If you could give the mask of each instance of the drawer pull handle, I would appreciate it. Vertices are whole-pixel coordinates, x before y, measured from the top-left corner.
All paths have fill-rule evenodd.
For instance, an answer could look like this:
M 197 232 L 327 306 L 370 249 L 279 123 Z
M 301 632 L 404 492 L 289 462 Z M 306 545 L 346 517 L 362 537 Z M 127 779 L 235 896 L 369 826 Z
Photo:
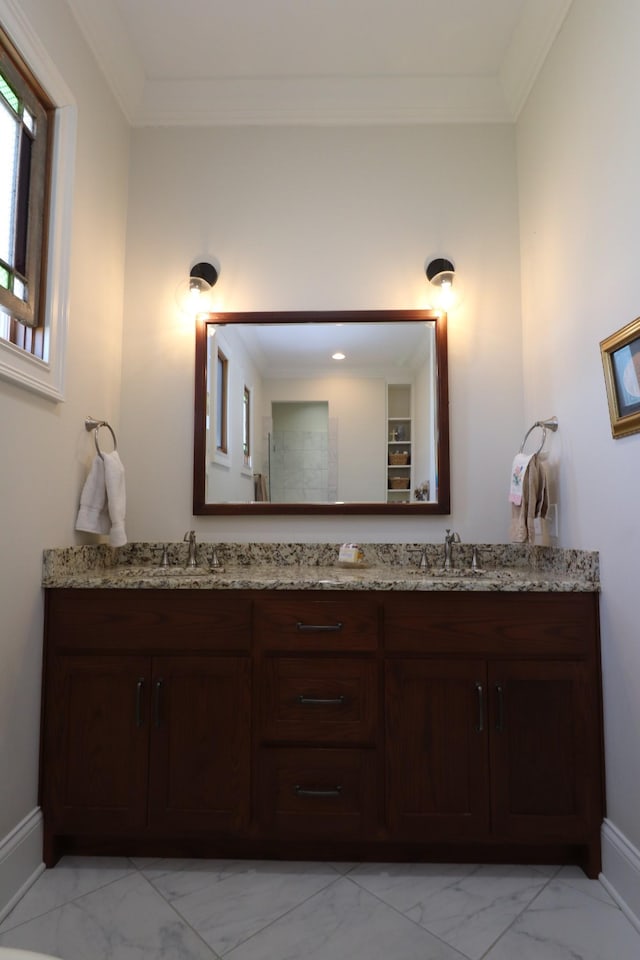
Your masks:
M 296 622 L 296 629 L 301 632 L 340 632 L 344 624 L 341 622 L 337 622 L 334 624 L 323 625 L 317 624 L 306 624 L 300 621 Z
M 504 728 L 504 691 L 502 683 L 497 682 L 495 686 L 497 697 L 497 711 L 496 724 L 495 728 L 497 732 L 503 732 Z
M 161 726 L 161 702 L 163 683 L 163 679 L 158 679 L 155 685 L 154 723 L 157 729 Z
M 144 678 L 138 678 L 136 685 L 135 716 L 135 723 L 137 728 L 141 728 L 143 724 L 142 711 L 142 707 L 144 684 Z
M 478 721 L 476 727 L 476 732 L 481 733 L 484 731 L 484 691 L 482 683 L 476 681 L 475 688 L 477 697 L 478 715 Z
M 337 785 L 336 787 L 323 789 L 317 788 L 304 788 L 299 785 L 295 785 L 294 790 L 295 796 L 321 798 L 336 798 L 340 796 L 342 789 L 342 785 Z
M 346 699 L 343 695 L 333 698 L 324 698 L 310 697 L 302 694 L 297 697 L 297 702 L 302 705 L 332 705 L 341 706 L 346 703 Z

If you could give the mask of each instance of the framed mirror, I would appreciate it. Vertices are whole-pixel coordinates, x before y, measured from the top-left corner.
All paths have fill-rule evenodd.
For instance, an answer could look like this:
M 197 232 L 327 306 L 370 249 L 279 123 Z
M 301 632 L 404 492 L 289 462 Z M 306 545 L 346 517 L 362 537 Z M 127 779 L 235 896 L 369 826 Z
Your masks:
M 199 315 L 196 336 L 193 511 L 195 515 L 446 514 L 450 512 L 449 437 L 446 315 L 432 310 L 221 313 Z

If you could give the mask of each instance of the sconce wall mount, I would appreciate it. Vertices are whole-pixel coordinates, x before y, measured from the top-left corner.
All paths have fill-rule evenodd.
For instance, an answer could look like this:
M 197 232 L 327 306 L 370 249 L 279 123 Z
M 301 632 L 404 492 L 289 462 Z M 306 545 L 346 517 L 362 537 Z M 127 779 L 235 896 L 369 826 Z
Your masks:
M 212 263 L 201 261 L 191 267 L 188 279 L 181 282 L 176 293 L 176 298 L 180 311 L 184 314 L 195 318 L 197 314 L 211 309 L 211 301 L 210 294 L 219 276 L 219 272 Z
M 451 260 L 440 257 L 432 260 L 427 264 L 425 272 L 430 284 L 434 289 L 434 296 L 437 302 L 435 305 L 445 310 L 451 309 L 461 301 L 462 289 L 459 278 L 456 274 L 455 265 Z

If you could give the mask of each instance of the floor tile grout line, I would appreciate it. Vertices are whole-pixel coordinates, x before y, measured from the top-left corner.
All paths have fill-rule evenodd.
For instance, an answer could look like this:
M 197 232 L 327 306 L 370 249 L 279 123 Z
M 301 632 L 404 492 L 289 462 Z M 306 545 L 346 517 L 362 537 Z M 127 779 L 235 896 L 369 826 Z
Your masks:
M 398 916 L 418 929 L 423 933 L 427 934 L 445 947 L 459 956 L 463 960 L 471 960 L 469 956 L 450 944 L 441 937 L 410 917 L 375 893 L 365 887 L 352 877 L 346 875 L 345 879 L 347 879 L 355 885 L 363 892 L 377 900 L 381 904 L 392 911 Z
M 140 876 L 151 889 L 155 893 L 159 896 L 169 909 L 173 912 L 180 923 L 187 927 L 206 949 L 211 954 L 212 960 L 222 960 L 222 955 L 217 952 L 203 937 L 199 932 L 177 909 L 172 902 L 167 899 L 155 886 L 149 878 L 148 878 L 139 870 L 138 872 Z
M 335 877 L 330 879 L 326 884 L 306 897 L 298 903 L 287 909 L 282 913 L 270 920 L 262 927 L 251 934 L 238 941 L 231 949 L 219 954 L 198 934 L 203 941 L 216 957 L 220 960 L 265 931 L 318 894 L 326 890 L 338 881 L 344 877 L 336 873 Z M 197 931 L 182 913 L 174 901 L 165 900 L 178 915 L 182 921 L 197 933 Z M 154 890 L 156 889 L 151 880 L 145 877 L 152 886 Z M 159 891 L 157 891 L 160 896 L 165 896 Z
M 42 918 L 62 908 L 108 887 L 120 881 L 136 872 L 135 867 L 125 871 L 121 876 L 100 884 L 96 887 L 68 899 L 28 918 L 12 927 L 0 931 L 0 937 L 1 937 L 24 926 L 29 923 Z M 7 923 L 10 919 L 11 915 L 17 908 L 22 901 L 20 899 L 11 912 L 5 919 L 0 927 Z
M 564 864 L 558 865 L 552 875 L 548 877 L 542 886 L 528 903 L 509 924 L 491 944 L 478 960 L 484 960 L 504 936 L 510 932 L 514 926 L 522 917 L 527 912 L 531 909 L 536 901 L 559 875 L 564 868 Z
M 375 897 L 378 901 L 393 910 L 400 916 L 417 926 L 422 930 L 428 933 L 451 950 L 455 951 L 467 960 L 475 960 L 424 925 L 414 920 L 406 914 L 358 882 L 357 878 L 348 877 L 364 891 Z M 562 870 L 564 865 L 559 865 L 551 876 L 545 879 L 541 887 L 521 910 L 518 914 L 491 944 L 487 950 L 480 956 L 476 960 L 482 960 L 512 926 L 522 914 L 528 910 L 542 892 Z M 471 872 L 463 878 L 457 877 L 440 889 L 445 891 L 449 890 L 462 880 L 472 876 L 485 865 L 483 864 L 473 864 Z

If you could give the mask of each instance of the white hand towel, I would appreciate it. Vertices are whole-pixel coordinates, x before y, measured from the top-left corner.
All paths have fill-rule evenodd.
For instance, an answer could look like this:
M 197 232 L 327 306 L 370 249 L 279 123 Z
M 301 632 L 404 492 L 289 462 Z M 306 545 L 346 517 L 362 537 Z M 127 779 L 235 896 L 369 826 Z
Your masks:
M 124 526 L 126 507 L 125 480 L 123 465 L 117 452 L 103 453 L 106 491 L 111 528 L 109 532 L 109 539 L 110 545 L 115 547 L 122 546 L 127 543 L 127 539 Z
M 533 454 L 528 455 L 519 453 L 514 458 L 512 466 L 509 500 L 512 504 L 520 505 L 522 501 L 523 491 L 523 483 L 529 462 Z
M 76 522 L 76 530 L 90 533 L 105 534 L 109 532 L 110 524 L 107 510 L 104 463 L 100 457 L 96 456 L 92 463 L 81 494 L 79 509 Z

